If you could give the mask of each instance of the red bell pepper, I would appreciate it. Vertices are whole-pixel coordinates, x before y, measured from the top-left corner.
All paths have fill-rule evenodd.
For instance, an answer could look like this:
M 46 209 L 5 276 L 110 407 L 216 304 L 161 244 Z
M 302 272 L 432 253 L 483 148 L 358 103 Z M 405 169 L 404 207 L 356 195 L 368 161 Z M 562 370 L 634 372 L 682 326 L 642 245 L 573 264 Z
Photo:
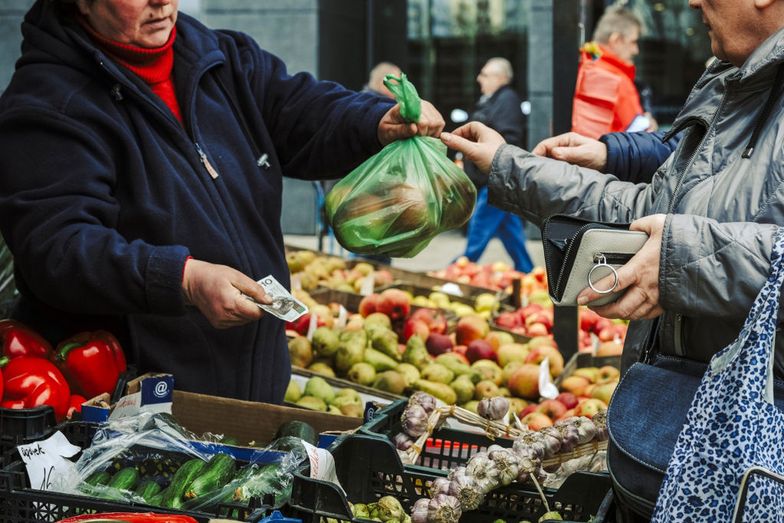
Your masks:
M 0 366 L 4 366 L 3 372 L 4 392 L 3 400 L 0 406 L 13 409 L 30 408 L 46 405 L 53 407 L 57 421 L 64 419 L 68 409 L 70 396 L 70 389 L 64 377 L 58 368 L 48 360 L 40 358 L 22 356 L 9 360 L 5 357 L 0 358 Z
M 111 333 L 104 331 L 79 333 L 58 345 L 56 350 L 58 363 L 74 388 L 86 397 L 91 398 L 103 393 L 113 393 L 120 375 L 125 371 L 127 366 L 124 353 L 118 341 Z
M 78 394 L 72 394 L 69 399 L 69 407 L 66 415 L 67 419 L 72 419 L 75 413 L 81 413 L 82 409 L 82 404 L 87 401 L 85 397 Z
M 12 359 L 21 356 L 27 356 L 45 358 L 49 358 L 52 351 L 51 345 L 45 339 L 28 327 L 21 323 L 14 320 L 4 319 L 0 321 L 0 342 L 2 342 L 2 355 L 6 356 Z

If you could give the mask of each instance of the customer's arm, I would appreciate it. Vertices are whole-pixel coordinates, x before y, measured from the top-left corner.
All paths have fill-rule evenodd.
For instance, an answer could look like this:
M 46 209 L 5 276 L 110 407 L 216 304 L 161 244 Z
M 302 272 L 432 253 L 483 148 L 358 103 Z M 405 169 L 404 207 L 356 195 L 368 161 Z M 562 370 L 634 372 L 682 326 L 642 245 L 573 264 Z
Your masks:
M 663 141 L 664 133 L 609 133 L 596 140 L 571 132 L 543 140 L 532 150 L 533 154 L 543 156 L 615 175 L 620 180 L 635 183 L 649 183 L 656 171 L 674 151 L 680 140 L 680 134 Z
M 668 141 L 663 140 L 665 134 L 661 132 L 652 133 L 646 132 L 638 132 L 634 133 L 610 133 L 603 136 L 598 140 L 606 146 L 606 164 L 603 171 L 614 175 L 621 180 L 636 183 L 650 183 L 655 172 L 675 150 L 680 140 L 680 134 L 673 136 Z

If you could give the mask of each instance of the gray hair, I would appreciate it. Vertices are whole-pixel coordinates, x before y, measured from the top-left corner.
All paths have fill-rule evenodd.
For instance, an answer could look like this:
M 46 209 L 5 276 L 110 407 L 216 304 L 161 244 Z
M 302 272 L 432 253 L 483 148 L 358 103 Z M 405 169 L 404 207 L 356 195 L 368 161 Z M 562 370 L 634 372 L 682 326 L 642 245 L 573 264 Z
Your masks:
M 593 36 L 593 40 L 603 44 L 607 44 L 612 34 L 617 33 L 627 37 L 634 29 L 642 31 L 643 27 L 642 21 L 635 13 L 628 9 L 623 7 L 611 7 L 606 10 L 597 23 Z
M 503 76 L 505 76 L 510 83 L 513 78 L 513 69 L 510 61 L 505 58 L 499 57 L 494 57 L 487 61 L 486 65 L 495 70 Z

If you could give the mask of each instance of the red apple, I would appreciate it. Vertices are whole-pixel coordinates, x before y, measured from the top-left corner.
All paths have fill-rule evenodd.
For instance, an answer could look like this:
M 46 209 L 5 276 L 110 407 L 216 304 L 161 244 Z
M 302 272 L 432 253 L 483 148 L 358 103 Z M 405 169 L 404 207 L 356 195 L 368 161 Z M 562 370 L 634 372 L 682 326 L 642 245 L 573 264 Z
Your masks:
M 560 402 L 568 409 L 572 409 L 576 407 L 578 403 L 578 400 L 575 394 L 570 392 L 561 392 L 555 399 Z
M 488 341 L 481 339 L 477 339 L 470 342 L 467 347 L 465 354 L 469 361 L 472 363 L 478 360 L 484 359 L 496 361 L 496 352 Z
M 431 333 L 435 333 L 444 334 L 447 329 L 447 324 L 445 316 L 441 312 L 434 309 L 422 308 L 413 312 L 410 317 L 410 320 L 419 320 L 425 323 Z
M 409 295 L 398 289 L 388 289 L 379 294 L 379 301 L 377 307 L 377 311 L 385 314 L 393 321 L 404 318 L 409 315 L 411 304 Z
M 521 325 L 522 323 L 519 317 L 516 313 L 512 312 L 502 312 L 496 317 L 495 322 L 496 325 L 502 328 L 508 329 L 512 329 Z
M 538 412 L 542 413 L 546 415 L 553 420 L 558 419 L 561 415 L 568 410 L 566 406 L 559 401 L 552 399 L 546 399 L 540 403 L 536 410 Z
M 580 329 L 587 332 L 593 332 L 596 324 L 601 318 L 597 313 L 590 309 L 585 308 L 580 310 L 579 315 Z
M 533 323 L 528 325 L 526 329 L 526 334 L 530 337 L 542 336 L 546 336 L 550 332 L 545 325 L 541 323 Z
M 385 269 L 381 269 L 374 272 L 374 284 L 376 288 L 380 287 L 384 287 L 392 284 L 394 279 L 390 271 Z
M 537 398 L 539 394 L 539 366 L 531 364 L 524 364 L 512 374 L 507 385 L 511 392 L 517 396 L 524 398 Z
M 552 330 L 553 324 L 553 318 L 547 313 L 543 311 L 529 315 L 525 319 L 525 324 L 530 327 L 533 324 L 539 323 L 545 326 L 548 334 Z
M 585 389 L 591 384 L 587 377 L 571 375 L 563 380 L 560 385 L 561 390 L 571 393 L 576 396 L 581 396 L 585 394 Z
M 599 399 L 592 398 L 581 401 L 575 409 L 575 415 L 579 416 L 583 416 L 591 418 L 599 412 L 607 410 L 607 405 Z
M 362 298 L 359 305 L 358 311 L 363 317 L 367 317 L 369 315 L 378 311 L 379 298 L 378 294 L 373 293 L 369 295 Z
M 430 331 L 426 323 L 420 320 L 410 319 L 405 322 L 403 330 L 403 334 L 404 340 L 408 340 L 411 336 L 416 335 L 425 340 L 426 340 L 430 333 Z
M 518 414 L 518 417 L 522 418 L 533 412 L 535 412 L 539 404 L 533 403 L 526 405 Z
M 527 424 L 529 429 L 532 430 L 537 431 L 542 429 L 553 425 L 553 420 L 546 415 L 540 412 L 533 412 L 528 414 L 520 420 L 524 423 Z
M 573 408 L 565 411 L 556 421 L 558 421 L 572 417 L 573 417 L 577 414 L 575 414 L 575 409 Z
M 510 333 L 501 331 L 494 331 L 489 332 L 485 339 L 492 347 L 496 351 L 503 345 L 511 343 L 514 343 L 514 338 Z
M 472 341 L 485 338 L 489 332 L 489 326 L 486 320 L 479 316 L 463 316 L 458 322 L 456 328 L 456 338 L 457 344 L 464 345 L 469 345 Z
M 549 368 L 552 377 L 557 377 L 563 372 L 564 364 L 563 356 L 560 353 L 556 348 L 544 345 L 532 349 L 527 356 L 525 362 L 532 364 L 540 364 L 546 357 L 548 360 Z
M 618 342 L 612 341 L 605 341 L 599 345 L 595 354 L 597 357 L 612 356 L 621 356 L 623 348 L 623 344 Z
M 449 335 L 435 333 L 431 333 L 426 340 L 426 346 L 428 351 L 431 355 L 436 356 L 451 351 L 454 345 Z

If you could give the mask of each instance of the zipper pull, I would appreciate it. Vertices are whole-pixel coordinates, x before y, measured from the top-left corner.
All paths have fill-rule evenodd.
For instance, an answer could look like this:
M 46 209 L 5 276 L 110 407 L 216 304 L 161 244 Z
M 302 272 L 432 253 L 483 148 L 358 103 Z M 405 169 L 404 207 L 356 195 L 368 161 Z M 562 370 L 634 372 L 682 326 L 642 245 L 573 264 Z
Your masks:
M 216 179 L 219 177 L 219 173 L 217 171 L 212 165 L 209 160 L 206 154 L 198 143 L 194 142 L 196 149 L 202 163 L 212 179 Z
M 267 153 L 263 153 L 257 161 L 257 166 L 260 167 L 265 167 L 263 168 L 268 169 L 270 168 L 270 164 L 268 160 L 269 156 Z

